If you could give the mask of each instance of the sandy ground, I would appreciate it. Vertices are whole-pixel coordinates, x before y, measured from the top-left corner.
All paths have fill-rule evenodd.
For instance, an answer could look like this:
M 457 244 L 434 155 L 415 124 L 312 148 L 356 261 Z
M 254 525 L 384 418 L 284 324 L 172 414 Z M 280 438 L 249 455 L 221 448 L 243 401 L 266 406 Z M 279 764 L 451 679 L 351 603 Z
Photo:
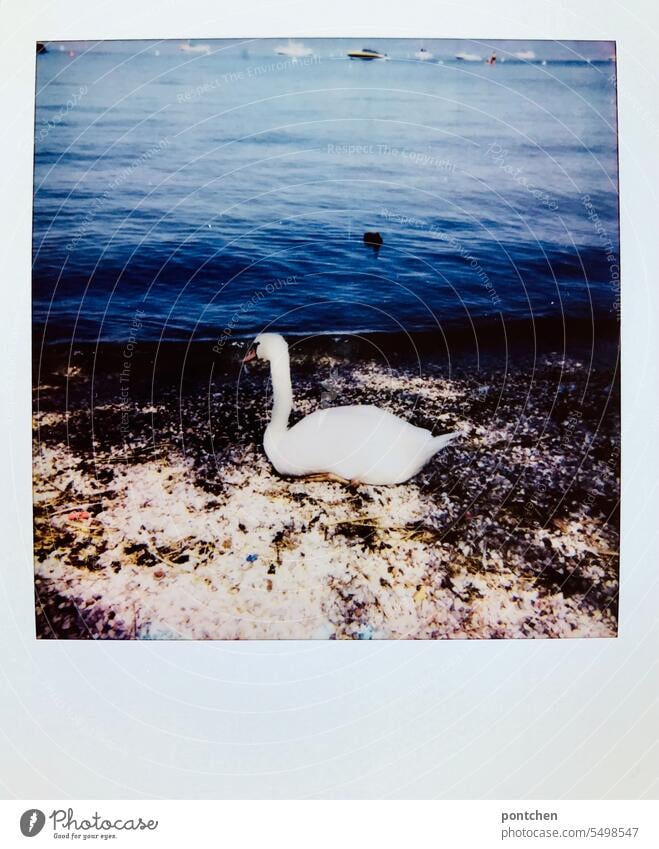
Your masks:
M 436 457 L 415 480 L 395 487 L 357 486 L 281 478 L 271 469 L 260 444 L 268 408 L 266 375 L 250 372 L 237 388 L 231 381 L 184 397 L 176 393 L 154 400 L 77 404 L 68 414 L 61 409 L 62 377 L 56 387 L 42 381 L 35 418 L 34 476 L 37 631 L 40 638 L 147 639 L 394 639 L 615 637 L 618 583 L 618 419 L 612 375 L 594 371 L 579 361 L 547 356 L 533 369 L 494 368 L 448 376 L 439 370 L 422 376 L 409 371 L 323 359 L 311 373 L 293 373 L 299 416 L 323 404 L 375 402 L 436 433 L 460 428 L 463 437 Z M 71 371 L 67 381 L 85 381 L 85 376 Z M 131 430 L 118 431 L 122 412 Z

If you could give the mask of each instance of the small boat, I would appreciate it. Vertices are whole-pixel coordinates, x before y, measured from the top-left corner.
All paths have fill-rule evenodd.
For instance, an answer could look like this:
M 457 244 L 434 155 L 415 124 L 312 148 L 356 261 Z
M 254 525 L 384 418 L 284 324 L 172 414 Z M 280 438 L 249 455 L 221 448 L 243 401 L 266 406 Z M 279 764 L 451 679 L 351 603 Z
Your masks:
M 478 62 L 482 61 L 482 57 L 478 55 L 474 54 L 466 53 L 460 53 L 455 55 L 455 59 L 458 61 L 463 61 Z
M 517 59 L 524 61 L 530 61 L 536 58 L 534 51 L 530 50 L 526 51 L 520 51 L 513 54 Z
M 193 45 L 188 41 L 187 43 L 183 43 L 179 46 L 179 50 L 184 53 L 189 54 L 208 54 L 212 51 L 210 45 L 204 44 L 199 44 Z
M 358 59 L 367 61 L 379 59 L 386 59 L 387 55 L 371 49 L 364 48 L 360 51 L 352 51 L 347 54 L 350 59 Z
M 294 59 L 307 57 L 313 55 L 313 50 L 300 43 L 289 41 L 288 45 L 280 45 L 275 48 L 275 52 L 279 55 L 283 55 Z
M 422 48 L 415 53 L 415 58 L 419 61 L 429 61 L 434 58 L 432 53 L 428 51 L 424 48 Z

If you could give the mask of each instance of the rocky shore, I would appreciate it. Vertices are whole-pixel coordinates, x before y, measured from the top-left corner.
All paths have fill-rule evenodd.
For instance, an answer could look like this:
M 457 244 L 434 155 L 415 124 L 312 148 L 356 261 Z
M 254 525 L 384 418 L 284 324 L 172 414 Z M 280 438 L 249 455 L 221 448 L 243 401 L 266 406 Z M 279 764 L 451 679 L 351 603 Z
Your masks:
M 297 417 L 327 404 L 375 403 L 437 433 L 458 429 L 462 435 L 409 483 L 392 487 L 356 486 L 282 478 L 271 469 L 260 443 L 269 408 L 267 373 L 239 370 L 238 359 L 192 378 L 179 367 L 176 381 L 149 382 L 153 362 L 134 367 L 129 392 L 122 392 L 117 372 L 95 370 L 92 354 L 42 357 L 35 385 L 34 440 L 34 503 L 37 636 L 47 639 L 465 639 L 614 637 L 617 633 L 619 405 L 614 371 L 583 358 L 547 352 L 527 361 L 453 363 L 451 368 L 350 355 L 329 344 L 313 356 L 293 348 L 292 365 Z

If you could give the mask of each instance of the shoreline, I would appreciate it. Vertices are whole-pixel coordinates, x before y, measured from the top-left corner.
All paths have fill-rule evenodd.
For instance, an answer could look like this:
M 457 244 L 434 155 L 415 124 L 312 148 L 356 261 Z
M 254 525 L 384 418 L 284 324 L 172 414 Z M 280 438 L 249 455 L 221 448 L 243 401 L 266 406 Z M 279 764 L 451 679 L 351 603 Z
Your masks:
M 544 344 L 557 344 L 564 334 L 576 343 L 588 344 L 592 338 L 611 339 L 618 335 L 620 323 L 619 314 L 599 312 L 585 315 L 545 315 L 504 317 L 502 313 L 468 315 L 463 319 L 439 319 L 431 326 L 393 331 L 366 327 L 347 331 L 343 329 L 319 330 L 315 329 L 293 330 L 275 325 L 256 325 L 252 327 L 204 328 L 203 332 L 197 331 L 193 339 L 188 332 L 175 337 L 140 338 L 144 345 L 176 345 L 180 344 L 213 345 L 224 338 L 229 342 L 247 342 L 261 332 L 278 332 L 293 339 L 356 338 L 389 340 L 395 346 L 396 340 L 413 339 L 423 348 L 423 339 L 431 340 L 433 336 L 446 337 L 458 345 L 475 335 L 487 344 L 496 343 L 504 330 L 507 337 L 513 341 L 524 343 L 532 340 L 534 335 Z M 44 340 L 46 347 L 69 347 L 70 331 L 60 338 L 48 339 L 48 325 L 35 321 L 32 326 L 32 336 L 35 349 L 40 348 Z M 100 344 L 104 346 L 123 345 L 126 339 L 102 338 L 98 343 L 96 339 L 80 339 L 73 342 L 75 346 L 87 346 Z M 141 315 L 146 315 L 146 311 L 140 310 Z
M 356 364 L 360 362 L 379 363 L 385 368 L 413 370 L 418 374 L 438 372 L 450 374 L 513 365 L 532 369 L 536 360 L 548 355 L 584 359 L 588 367 L 618 368 L 620 329 L 618 320 L 572 320 L 566 323 L 547 318 L 533 323 L 489 321 L 468 326 L 448 322 L 437 331 L 302 334 L 296 335 L 282 334 L 288 339 L 292 358 L 302 370 L 309 368 L 314 359 L 331 359 Z M 157 394 L 159 387 L 179 385 L 190 391 L 196 384 L 206 386 L 216 381 L 240 380 L 241 359 L 258 330 L 221 339 L 157 342 L 140 338 L 138 331 L 123 341 L 51 343 L 43 345 L 43 327 L 33 330 L 33 386 L 67 382 L 67 389 L 76 392 L 76 379 L 81 376 L 94 379 L 95 390 L 107 397 L 119 392 L 120 382 L 130 382 L 130 392 L 142 396 L 149 391 Z

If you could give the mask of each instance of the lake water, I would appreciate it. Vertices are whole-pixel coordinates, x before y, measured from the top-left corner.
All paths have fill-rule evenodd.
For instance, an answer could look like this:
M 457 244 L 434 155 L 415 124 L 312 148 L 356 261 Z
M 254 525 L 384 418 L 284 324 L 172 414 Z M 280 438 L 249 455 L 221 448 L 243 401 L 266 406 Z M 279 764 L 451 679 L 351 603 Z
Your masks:
M 148 340 L 211 339 L 246 336 L 267 326 L 290 334 L 431 329 L 439 324 L 499 316 L 511 321 L 536 316 L 615 316 L 619 293 L 615 64 L 607 59 L 612 45 L 593 44 L 589 63 L 575 53 L 541 44 L 536 49 L 547 63 L 516 61 L 503 50 L 496 65 L 454 59 L 454 45 L 429 42 L 434 61 L 414 60 L 419 42 L 380 42 L 371 46 L 388 51 L 390 61 L 352 62 L 344 54 L 356 42 L 305 41 L 315 54 L 295 61 L 275 54 L 276 42 L 207 42 L 209 52 L 181 52 L 179 42 L 52 46 L 37 58 L 33 256 L 33 307 L 35 327 L 47 327 L 47 341 L 121 341 L 136 333 Z M 365 231 L 378 231 L 385 242 L 379 251 L 363 243 Z M 483 45 L 467 45 L 467 52 L 488 53 Z

